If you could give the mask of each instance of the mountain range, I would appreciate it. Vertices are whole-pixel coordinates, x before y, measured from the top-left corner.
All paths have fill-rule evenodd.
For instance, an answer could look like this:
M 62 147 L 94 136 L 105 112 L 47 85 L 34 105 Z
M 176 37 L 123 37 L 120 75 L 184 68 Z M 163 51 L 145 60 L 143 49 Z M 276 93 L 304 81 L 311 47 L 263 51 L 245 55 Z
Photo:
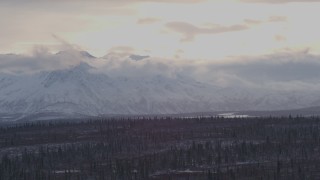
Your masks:
M 95 67 L 84 61 L 74 65 L 62 69 L 48 70 L 32 73 L 15 74 L 2 72 L 0 75 L 0 113 L 2 120 L 9 119 L 20 119 L 31 115 L 40 114 L 49 114 L 55 116 L 68 116 L 72 117 L 81 116 L 114 115 L 124 114 L 128 115 L 165 114 L 174 114 L 198 112 L 228 111 L 269 110 L 292 109 L 320 105 L 320 97 L 315 94 L 305 94 L 287 91 L 272 91 L 268 90 L 233 87 L 222 87 L 212 84 L 199 81 L 191 77 L 177 74 L 171 77 L 157 73 L 146 76 L 131 76 L 127 74 L 115 76 L 108 75 L 108 72 L 103 72 L 95 71 Z M 79 51 L 76 56 L 67 52 L 60 52 L 53 55 L 58 57 L 77 58 L 84 58 L 89 61 L 109 61 L 108 56 L 101 58 L 97 58 L 84 51 Z M 153 61 L 149 56 L 129 55 L 124 57 L 131 63 L 138 63 L 141 61 Z

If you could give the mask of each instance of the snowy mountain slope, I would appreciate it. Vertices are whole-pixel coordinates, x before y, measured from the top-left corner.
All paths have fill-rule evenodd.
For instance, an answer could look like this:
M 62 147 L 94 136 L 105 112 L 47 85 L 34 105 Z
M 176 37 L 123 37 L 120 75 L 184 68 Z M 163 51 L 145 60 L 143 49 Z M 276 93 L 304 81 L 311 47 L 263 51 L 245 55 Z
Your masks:
M 197 112 L 220 111 L 264 110 L 291 109 L 319 105 L 319 98 L 316 93 L 307 94 L 303 93 L 286 91 L 273 91 L 261 89 L 254 89 L 234 87 L 230 87 L 224 88 L 209 84 L 197 81 L 190 77 L 177 74 L 174 76 L 168 76 L 157 73 L 146 76 L 129 76 L 127 73 L 122 76 L 112 76 L 107 72 L 103 73 L 94 70 L 96 68 L 90 65 L 90 61 L 100 61 L 85 51 L 78 54 L 71 54 L 67 52 L 58 52 L 55 57 L 69 59 L 82 57 L 88 60 L 63 69 L 26 74 L 20 74 L 0 73 L 0 114 L 18 114 L 22 117 L 34 114 L 43 113 L 53 113 L 87 115 L 118 114 L 167 114 Z M 137 61 L 133 61 L 129 63 L 138 63 L 144 59 Z
M 2 74 L 0 80 L 1 84 L 0 89 L 0 112 L 5 113 L 21 113 L 26 114 L 42 112 L 50 112 L 79 113 L 93 115 L 102 114 L 163 113 L 175 113 L 201 110 L 209 102 L 207 98 L 210 94 L 211 88 L 194 81 L 183 79 L 172 79 L 162 76 L 147 77 L 140 79 L 127 77 L 111 78 L 104 74 L 97 74 L 88 72 L 92 67 L 82 62 L 80 65 L 64 70 L 59 70 L 51 72 L 45 72 L 23 76 Z

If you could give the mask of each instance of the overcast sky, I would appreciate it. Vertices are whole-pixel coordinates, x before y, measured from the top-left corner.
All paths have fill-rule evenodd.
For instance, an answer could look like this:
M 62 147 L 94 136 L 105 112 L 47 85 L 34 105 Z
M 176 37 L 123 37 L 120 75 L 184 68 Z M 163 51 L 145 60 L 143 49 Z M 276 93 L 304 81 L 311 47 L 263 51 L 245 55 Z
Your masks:
M 89 1 L 73 0 L 42 1 L 30 0 L 5 0 L 0 2 L 0 53 L 29 53 L 34 46 L 44 46 L 53 52 L 63 49 L 63 44 L 68 43 L 80 49 L 86 50 L 97 56 L 103 56 L 110 52 L 126 52 L 161 57 L 183 59 L 219 59 L 227 57 L 248 56 L 256 56 L 284 52 L 307 51 L 311 54 L 320 54 L 320 26 L 318 19 L 320 12 L 320 2 L 316 0 L 104 0 L 93 0 Z

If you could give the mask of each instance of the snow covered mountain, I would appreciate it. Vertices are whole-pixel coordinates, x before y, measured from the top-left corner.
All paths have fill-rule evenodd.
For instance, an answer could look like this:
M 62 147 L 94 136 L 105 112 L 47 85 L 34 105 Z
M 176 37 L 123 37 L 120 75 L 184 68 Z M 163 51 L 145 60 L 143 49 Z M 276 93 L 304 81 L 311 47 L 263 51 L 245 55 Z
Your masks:
M 184 76 L 177 74 L 171 77 L 159 74 L 152 74 L 144 77 L 123 75 L 124 76 L 114 76 L 97 71 L 96 68 L 85 62 L 81 62 L 76 65 L 64 69 L 50 70 L 26 74 L 20 74 L 0 73 L 0 114 L 17 114 L 21 117 L 41 113 L 58 113 L 72 115 L 90 115 L 115 114 L 164 114 L 217 111 L 258 110 L 290 109 L 317 105 L 319 101 L 310 95 L 305 94 L 258 90 L 257 89 L 225 88 L 198 81 L 190 77 Z M 81 52 L 77 55 L 71 55 L 66 52 L 60 52 L 54 55 L 58 57 L 77 58 L 82 57 L 92 61 L 102 61 L 86 52 Z M 129 63 L 138 63 L 144 59 L 138 60 Z
M 8 76 L 2 75 L 0 82 L 1 84 L 0 89 L 1 93 L 0 108 L 2 113 L 9 112 L 30 113 L 46 111 L 91 114 L 91 115 L 100 114 L 163 113 L 174 113 L 204 110 L 206 103 L 211 102 L 206 99 L 211 93 L 211 88 L 197 82 L 184 79 L 182 77 L 178 79 L 170 79 L 162 76 L 148 77 L 143 79 L 125 78 L 121 77 L 113 79 L 104 74 L 93 74 L 89 72 L 90 66 L 84 63 L 70 69 L 36 74 L 28 76 Z

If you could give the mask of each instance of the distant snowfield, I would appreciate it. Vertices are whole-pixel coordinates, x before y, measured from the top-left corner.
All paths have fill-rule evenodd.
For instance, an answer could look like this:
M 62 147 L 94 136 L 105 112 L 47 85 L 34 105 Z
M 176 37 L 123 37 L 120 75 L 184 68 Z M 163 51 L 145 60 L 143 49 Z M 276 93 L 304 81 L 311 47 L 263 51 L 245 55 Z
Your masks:
M 255 117 L 253 116 L 246 115 L 240 114 L 236 114 L 232 112 L 228 113 L 224 113 L 218 114 L 218 117 L 231 118 L 242 118 Z
M 49 57 L 66 64 L 65 68 L 49 69 L 37 68 L 37 63 L 30 67 L 33 72 L 23 73 L 23 69 L 9 67 L 11 68 L 11 72 L 0 72 L 0 120 L 4 121 L 14 119 L 18 120 L 28 116 L 34 119 L 46 119 L 46 115 L 57 118 L 66 117 L 100 116 L 109 115 L 140 115 L 163 114 L 177 114 L 203 112 L 230 112 L 218 114 L 220 116 L 230 118 L 243 118 L 252 116 L 248 114 L 232 113 L 242 111 L 258 111 L 288 109 L 294 109 L 320 105 L 320 97 L 317 90 L 307 93 L 296 91 L 266 89 L 232 85 L 227 87 L 201 80 L 192 76 L 188 71 L 192 66 L 183 70 L 174 65 L 170 66 L 158 60 L 154 61 L 148 56 L 129 55 L 121 58 L 110 55 L 100 58 L 95 58 L 88 53 L 82 52 L 61 52 Z M 25 60 L 19 55 L 1 55 L 1 58 L 21 59 L 20 63 Z M 68 64 L 70 60 L 78 63 Z M 49 63 L 51 68 L 53 63 L 47 59 Z M 43 59 L 49 58 L 43 55 Z

